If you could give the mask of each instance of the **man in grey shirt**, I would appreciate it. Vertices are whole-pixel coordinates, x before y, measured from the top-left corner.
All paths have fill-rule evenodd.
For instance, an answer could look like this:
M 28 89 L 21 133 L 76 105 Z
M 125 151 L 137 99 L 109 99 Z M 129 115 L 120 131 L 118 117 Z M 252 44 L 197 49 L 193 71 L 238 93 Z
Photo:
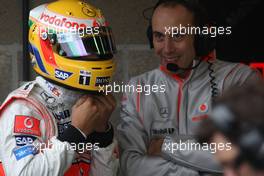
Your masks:
M 151 24 L 149 31 L 156 55 L 160 57 L 160 67 L 131 79 L 128 85 L 139 86 L 152 86 L 152 91 L 150 95 L 140 91 L 128 92 L 125 93 L 122 101 L 121 121 L 118 127 L 118 136 L 121 154 L 120 162 L 122 175 L 133 176 L 151 176 L 172 175 L 195 176 L 209 174 L 222 174 L 222 169 L 212 156 L 214 149 L 210 148 L 206 150 L 197 145 L 194 139 L 196 128 L 207 116 L 211 109 L 211 103 L 216 96 L 220 95 L 227 89 L 232 86 L 238 86 L 259 79 L 257 72 L 244 65 L 240 64 L 224 62 L 216 59 L 214 51 L 215 45 L 212 35 L 193 34 L 188 31 L 188 27 L 195 27 L 199 33 L 198 27 L 209 30 L 204 11 L 197 1 L 192 0 L 161 0 L 154 8 Z M 230 34 L 231 28 L 224 28 L 225 34 Z M 186 29 L 185 34 L 182 28 Z

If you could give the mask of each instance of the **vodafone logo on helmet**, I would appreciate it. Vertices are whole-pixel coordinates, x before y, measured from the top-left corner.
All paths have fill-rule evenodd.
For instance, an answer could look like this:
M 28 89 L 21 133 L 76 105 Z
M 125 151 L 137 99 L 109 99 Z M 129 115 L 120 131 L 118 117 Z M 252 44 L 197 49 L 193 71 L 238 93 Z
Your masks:
M 86 28 L 86 24 L 82 23 L 75 22 L 71 21 L 67 18 L 58 16 L 59 15 L 49 14 L 48 14 L 44 12 L 41 13 L 43 14 L 41 14 L 39 19 L 40 21 L 45 23 L 46 24 L 53 25 L 57 27 L 74 28 L 78 29 L 79 28 Z

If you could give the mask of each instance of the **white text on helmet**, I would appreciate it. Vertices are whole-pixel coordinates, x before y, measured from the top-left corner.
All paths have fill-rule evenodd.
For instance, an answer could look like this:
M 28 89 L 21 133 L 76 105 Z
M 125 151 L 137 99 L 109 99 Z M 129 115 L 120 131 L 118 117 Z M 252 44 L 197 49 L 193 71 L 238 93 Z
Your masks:
M 76 22 L 73 22 L 66 19 L 68 18 L 62 18 L 55 16 L 57 15 L 51 16 L 43 12 L 40 17 L 40 19 L 41 21 L 49 23 L 50 25 L 54 25 L 60 27 L 72 28 L 73 27 L 77 29 L 80 27 L 85 28 L 86 28 L 86 25 L 82 23 L 83 24 L 80 24 Z

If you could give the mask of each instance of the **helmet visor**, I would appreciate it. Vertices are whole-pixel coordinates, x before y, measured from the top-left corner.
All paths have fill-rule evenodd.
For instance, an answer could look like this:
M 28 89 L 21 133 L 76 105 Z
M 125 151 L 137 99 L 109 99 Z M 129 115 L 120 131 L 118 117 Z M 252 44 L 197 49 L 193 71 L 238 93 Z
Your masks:
M 87 59 L 91 60 L 112 58 L 114 53 L 116 52 L 116 49 L 112 33 L 111 28 L 107 27 L 97 27 L 97 29 L 93 29 L 93 31 L 98 31 L 96 32 L 84 32 L 80 31 L 70 32 L 62 32 L 50 35 L 50 40 L 56 41 L 54 42 L 50 42 L 53 43 L 53 51 L 62 56 L 72 59 L 86 60 Z

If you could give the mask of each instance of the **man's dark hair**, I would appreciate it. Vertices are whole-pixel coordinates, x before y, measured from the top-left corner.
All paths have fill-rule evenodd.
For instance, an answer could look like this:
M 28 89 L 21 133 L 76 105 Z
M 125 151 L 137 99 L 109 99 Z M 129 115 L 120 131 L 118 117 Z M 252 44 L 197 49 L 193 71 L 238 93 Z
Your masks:
M 207 13 L 205 9 L 202 5 L 198 0 L 159 0 L 157 4 L 154 6 L 153 13 L 159 6 L 166 7 L 174 7 L 178 5 L 182 5 L 183 6 L 193 14 L 194 20 L 194 25 L 199 26 L 201 26 L 209 23 L 208 17 Z

